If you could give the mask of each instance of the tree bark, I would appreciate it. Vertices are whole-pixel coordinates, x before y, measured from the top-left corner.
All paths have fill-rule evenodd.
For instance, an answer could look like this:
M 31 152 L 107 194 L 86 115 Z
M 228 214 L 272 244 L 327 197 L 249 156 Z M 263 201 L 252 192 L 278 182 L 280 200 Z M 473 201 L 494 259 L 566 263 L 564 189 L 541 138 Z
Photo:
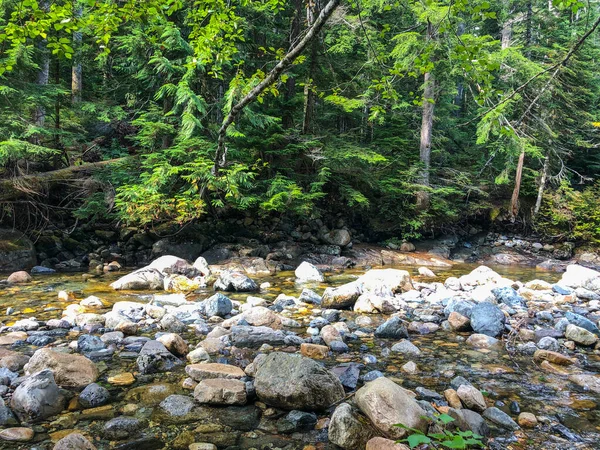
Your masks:
M 82 33 L 78 31 L 73 33 L 73 47 L 75 51 L 72 68 L 71 95 L 72 103 L 76 104 L 81 102 L 82 92 L 83 88 L 81 56 L 82 46 Z M 83 12 L 81 5 L 77 4 L 77 0 L 75 0 L 74 12 L 75 18 L 80 19 Z
M 533 215 L 534 217 L 538 214 L 541 207 L 542 202 L 547 180 L 550 164 L 550 151 L 545 156 L 541 175 L 539 188 L 538 189 L 538 194 L 535 205 Z
M 317 57 L 318 53 L 317 42 L 316 40 L 311 43 L 310 61 L 309 64 L 309 69 L 304 87 L 304 102 L 303 117 L 302 132 L 306 135 L 310 130 L 313 116 L 315 99 L 312 87 L 314 81 L 314 77 L 317 66 Z M 318 14 L 318 9 L 317 0 L 308 0 L 306 11 L 307 22 L 309 26 L 312 26 Z
M 36 82 L 38 86 L 47 86 L 49 82 L 50 68 L 50 54 L 47 45 L 47 39 L 42 39 L 37 46 L 40 55 L 39 68 Z M 44 126 L 46 117 L 46 110 L 44 106 L 40 104 L 38 104 L 35 109 L 33 115 L 33 120 L 36 127 L 40 128 Z M 40 2 L 40 7 L 43 11 L 48 12 L 50 6 L 48 0 L 44 0 Z M 40 137 L 37 132 L 31 139 L 33 144 L 40 145 Z
M 426 186 L 430 186 L 430 168 L 431 154 L 432 134 L 435 105 L 435 95 L 436 83 L 434 75 L 428 71 L 424 76 L 424 88 L 422 112 L 422 119 L 420 137 L 420 160 L 423 166 L 420 176 L 422 185 Z M 429 194 L 425 189 L 417 193 L 417 209 L 427 209 L 429 205 Z M 429 21 L 427 31 L 428 39 L 435 39 L 433 25 Z
M 511 221 L 514 222 L 518 214 L 519 207 L 518 206 L 522 175 L 523 168 L 524 164 L 525 152 L 526 151 L 522 150 L 519 156 L 515 178 L 515 184 L 512 195 L 511 199 L 510 212 Z
M 284 129 L 288 129 L 293 128 L 294 124 L 293 115 L 293 107 L 292 103 L 296 94 L 296 78 L 293 76 L 289 76 L 286 82 L 284 98 L 284 105 L 282 113 L 282 125 Z M 293 48 L 300 35 L 301 27 L 302 9 L 302 0 L 294 0 L 295 10 L 294 16 L 291 24 L 289 36 L 289 48 Z
M 227 149 L 225 144 L 227 131 L 228 127 L 232 124 L 239 113 L 249 104 L 256 100 L 264 90 L 276 81 L 284 71 L 290 67 L 297 58 L 318 34 L 339 4 L 340 0 L 329 0 L 313 24 L 307 31 L 305 35 L 278 63 L 267 75 L 264 79 L 236 104 L 233 106 L 224 120 L 218 132 L 218 140 L 213 169 L 212 171 L 214 175 L 218 175 L 220 169 L 226 164 Z

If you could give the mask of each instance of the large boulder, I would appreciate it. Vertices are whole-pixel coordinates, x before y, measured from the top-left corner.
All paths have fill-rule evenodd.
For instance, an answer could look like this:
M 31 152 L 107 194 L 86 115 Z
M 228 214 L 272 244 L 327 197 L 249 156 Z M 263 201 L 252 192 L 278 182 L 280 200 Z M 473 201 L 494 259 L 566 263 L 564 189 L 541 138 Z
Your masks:
M 589 268 L 578 265 L 568 265 L 566 270 L 559 284 L 573 288 L 577 288 L 582 287 L 596 292 L 600 292 L 600 272 Z
M 233 326 L 231 329 L 230 339 L 233 346 L 240 348 L 258 348 L 265 344 L 273 346 L 281 346 L 285 344 L 286 334 L 281 330 L 274 330 L 271 328 L 263 326 Z
M 295 270 L 296 281 L 301 283 L 304 282 L 323 282 L 324 278 L 323 274 L 319 270 L 319 269 L 309 262 L 303 261 Z
M 338 378 L 330 371 L 311 359 L 295 354 L 274 352 L 262 359 L 256 370 L 254 383 L 257 395 L 260 400 L 270 405 L 289 410 L 323 410 L 344 397 L 344 389 Z
M 386 377 L 380 377 L 366 384 L 356 392 L 355 401 L 360 410 L 365 414 L 378 429 L 388 436 L 399 439 L 407 436 L 407 430 L 394 425 L 400 424 L 423 431 L 427 430 L 428 422 L 423 418 L 426 414 L 410 393 Z
M 32 267 L 36 264 L 36 253 L 33 243 L 21 232 L 14 230 L 0 229 L 0 273 L 16 271 Z
M 363 288 L 362 284 L 355 280 L 354 282 L 348 283 L 335 288 L 329 287 L 324 292 L 321 301 L 321 306 L 324 308 L 341 309 L 353 307 L 358 298 L 362 294 Z
M 335 229 L 323 235 L 323 239 L 326 243 L 337 246 L 341 247 L 345 247 L 351 243 L 351 235 L 347 230 L 343 229 Z
M 21 421 L 28 422 L 33 422 L 41 420 L 57 414 L 61 412 L 65 404 L 65 399 L 55 381 L 53 374 L 50 370 L 42 370 L 32 374 L 27 378 L 18 386 L 13 394 L 11 401 L 11 408 Z
M 186 260 L 176 256 L 168 255 L 163 255 L 151 262 L 146 268 L 156 269 L 164 275 L 183 275 L 190 278 L 196 276 L 198 273 L 191 263 Z
M 471 311 L 471 326 L 475 333 L 484 334 L 493 337 L 499 336 L 504 331 L 505 315 L 497 306 L 487 302 L 483 302 L 474 306 Z
M 371 269 L 358 278 L 357 282 L 363 285 L 363 291 L 367 291 L 381 296 L 392 297 L 397 293 L 407 292 L 414 289 L 410 275 L 407 271 L 395 269 Z
M 248 325 L 258 327 L 264 326 L 275 329 L 282 329 L 282 322 L 281 317 L 271 310 L 262 306 L 255 306 L 233 317 L 222 322 L 222 326 L 226 328 L 234 326 L 241 322 Z
M 97 380 L 99 375 L 99 371 L 93 362 L 86 357 L 81 355 L 64 353 L 52 350 L 48 348 L 41 348 L 35 352 L 29 361 L 24 367 L 25 374 L 28 375 L 47 369 L 51 371 L 57 384 L 63 387 L 79 389 L 83 388 Z
M 228 271 L 222 271 L 214 285 L 215 290 L 243 292 L 249 292 L 258 290 L 258 286 L 255 281 L 250 278 L 246 275 L 240 272 Z
M 364 417 L 353 411 L 351 406 L 347 403 L 342 403 L 334 410 L 328 430 L 328 437 L 330 442 L 346 450 L 364 449 L 367 443 L 372 437 L 376 436 L 376 432 Z
M 164 286 L 164 275 L 157 269 L 148 267 L 144 267 L 137 270 L 118 279 L 109 286 L 116 290 L 162 290 Z

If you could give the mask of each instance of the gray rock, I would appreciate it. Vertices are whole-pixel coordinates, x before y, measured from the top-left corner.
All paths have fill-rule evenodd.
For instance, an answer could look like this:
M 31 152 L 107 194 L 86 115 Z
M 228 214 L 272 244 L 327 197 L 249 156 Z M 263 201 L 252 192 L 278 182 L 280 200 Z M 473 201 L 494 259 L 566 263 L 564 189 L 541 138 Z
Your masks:
M 367 443 L 372 437 L 376 436 L 376 432 L 367 422 L 364 417 L 361 417 L 357 412 L 353 411 L 351 406 L 347 403 L 341 403 L 335 410 L 331 418 L 328 431 L 328 437 L 330 442 L 346 450 L 364 449 Z
M 362 294 L 363 284 L 357 281 L 356 281 L 333 288 L 334 287 L 325 288 L 321 301 L 321 305 L 325 308 L 343 309 L 353 307 L 358 298 Z
M 476 333 L 484 334 L 493 337 L 499 336 L 504 331 L 505 318 L 504 313 L 496 306 L 486 302 L 475 305 L 471 312 L 471 326 Z
M 400 353 L 404 355 L 413 356 L 419 356 L 422 352 L 413 344 L 407 340 L 403 340 L 393 345 L 391 349 L 393 352 Z
M 296 281 L 301 283 L 306 282 L 323 282 L 324 278 L 323 274 L 319 270 L 319 269 L 309 262 L 303 261 L 295 270 Z
M 6 426 L 15 425 L 18 423 L 12 412 L 8 406 L 7 406 L 2 398 L 0 398 L 0 426 Z
M 249 292 L 258 290 L 258 286 L 255 281 L 244 274 L 239 272 L 226 271 L 221 273 L 214 285 L 215 290 L 243 292 Z
M 120 416 L 112 419 L 105 423 L 103 430 L 104 437 L 111 440 L 122 440 L 130 438 L 134 436 L 142 429 L 146 426 L 146 422 L 133 417 Z
M 343 363 L 339 365 L 332 368 L 331 371 L 337 376 L 344 387 L 350 390 L 354 390 L 357 386 L 360 372 L 361 365 L 357 363 Z
M 268 344 L 272 346 L 281 346 L 285 344 L 286 340 L 286 336 L 284 332 L 280 330 L 274 330 L 268 327 L 262 326 L 255 327 L 251 326 L 243 326 L 233 326 L 231 329 L 230 339 L 233 345 L 237 347 L 250 348 L 258 348 L 264 344 Z
M 39 421 L 60 413 L 63 409 L 65 402 L 65 398 L 55 382 L 53 373 L 47 369 L 33 374 L 27 378 L 18 386 L 13 394 L 11 401 L 11 408 L 21 421 L 30 422 Z
M 165 314 L 160 322 L 161 328 L 167 331 L 174 333 L 184 333 L 187 329 L 187 325 L 180 320 L 175 316 L 171 314 Z
M 496 298 L 498 302 L 503 303 L 507 305 L 512 308 L 527 309 L 527 305 L 525 299 L 519 295 L 512 287 L 506 286 L 503 287 L 492 289 L 492 292 Z
M 162 401 L 159 406 L 162 418 L 164 416 L 168 422 L 179 423 L 193 421 L 194 419 L 192 412 L 194 410 L 195 404 L 194 400 L 190 397 L 186 395 L 181 395 L 175 394 L 169 396 Z
M 106 345 L 100 337 L 93 335 L 87 334 L 83 334 L 85 335 L 80 335 L 77 341 L 77 350 L 81 353 L 86 353 L 93 352 L 105 349 Z
M 301 293 L 299 297 L 299 301 L 302 302 L 306 303 L 319 305 L 321 302 L 321 296 L 319 295 L 315 292 L 310 289 L 306 288 L 304 288 Z
M 162 290 L 164 286 L 164 275 L 156 269 L 152 268 L 144 267 L 120 278 L 110 285 L 114 290 Z
M 224 317 L 230 313 L 233 307 L 230 299 L 226 296 L 220 293 L 216 293 L 216 294 L 212 296 L 204 301 L 205 311 L 206 316 L 210 317 L 215 316 Z
M 95 383 L 92 383 L 85 388 L 79 395 L 79 403 L 85 408 L 91 408 L 101 406 L 105 404 L 109 401 L 110 397 L 109 391 L 105 388 Z
M 53 450 L 96 450 L 96 447 L 86 438 L 82 434 L 75 432 L 73 432 L 58 441 L 53 448 Z
M 565 317 L 570 323 L 586 330 L 600 337 L 600 331 L 596 325 L 590 320 L 578 314 L 571 312 L 566 312 Z
M 475 305 L 473 302 L 456 298 L 451 298 L 448 302 L 444 309 L 445 316 L 449 316 L 452 312 L 456 312 L 470 319 L 472 310 Z
M 519 429 L 519 425 L 507 414 L 495 407 L 491 407 L 486 409 L 483 413 L 483 417 L 484 417 L 499 426 L 508 430 L 512 430 L 513 431 Z
M 340 381 L 333 373 L 311 359 L 294 354 L 275 352 L 268 355 L 257 367 L 255 378 L 255 387 L 258 398 L 267 404 L 284 409 L 321 410 L 342 399 L 344 395 L 344 390 Z
M 558 352 L 560 348 L 559 343 L 555 338 L 548 336 L 541 338 L 540 340 L 537 344 L 537 347 L 544 350 L 549 350 L 554 352 Z
M 375 337 L 382 338 L 396 339 L 403 338 L 408 338 L 408 333 L 407 328 L 405 323 L 400 317 L 396 316 L 389 319 L 378 327 L 375 331 Z
M 139 371 L 143 374 L 150 374 L 170 371 L 177 366 L 184 363 L 175 356 L 176 355 L 171 354 L 163 344 L 157 341 L 152 340 L 146 342 L 142 348 L 136 362 Z
M 281 433 L 287 434 L 295 432 L 308 431 L 313 430 L 317 422 L 317 415 L 313 413 L 295 410 L 289 412 L 286 416 L 278 421 L 277 426 L 278 431 Z

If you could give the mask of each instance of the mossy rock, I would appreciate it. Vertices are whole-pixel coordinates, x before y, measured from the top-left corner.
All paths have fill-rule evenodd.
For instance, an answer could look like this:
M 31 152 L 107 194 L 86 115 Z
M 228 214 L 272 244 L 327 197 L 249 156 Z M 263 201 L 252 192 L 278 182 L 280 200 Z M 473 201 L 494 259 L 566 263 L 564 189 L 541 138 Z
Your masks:
M 16 230 L 0 229 L 0 272 L 9 272 L 26 269 L 30 268 L 36 264 L 36 253 L 33 243 L 22 233 Z

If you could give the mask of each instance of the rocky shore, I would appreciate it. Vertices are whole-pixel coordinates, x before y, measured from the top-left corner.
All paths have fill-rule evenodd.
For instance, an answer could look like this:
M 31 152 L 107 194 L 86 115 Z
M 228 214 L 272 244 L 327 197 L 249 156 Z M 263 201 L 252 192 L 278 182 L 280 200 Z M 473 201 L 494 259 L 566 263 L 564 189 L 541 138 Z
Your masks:
M 280 294 L 275 282 L 249 276 L 242 263 L 228 258 L 226 264 L 212 264 L 202 256 L 191 262 L 169 254 L 112 282 L 115 300 L 53 291 L 63 309 L 45 308 L 43 320 L 26 311 L 0 328 L 0 444 L 3 448 L 70 449 L 288 449 L 405 450 L 407 445 L 394 443 L 416 433 L 440 433 L 439 417 L 451 417 L 445 427 L 452 436 L 468 431 L 478 435 L 488 448 L 596 448 L 600 432 L 593 426 L 578 427 L 562 408 L 565 398 L 556 392 L 570 392 L 568 411 L 593 424 L 600 393 L 600 272 L 578 265 L 569 265 L 558 282 L 510 280 L 484 265 L 460 276 L 438 280 L 434 267 L 421 267 L 413 273 L 391 268 L 367 270 L 340 283 L 327 264 L 300 263 L 285 280 L 292 288 Z M 7 279 L 12 293 L 43 280 L 42 276 L 18 271 Z M 558 411 L 540 409 L 544 401 L 557 402 Z

